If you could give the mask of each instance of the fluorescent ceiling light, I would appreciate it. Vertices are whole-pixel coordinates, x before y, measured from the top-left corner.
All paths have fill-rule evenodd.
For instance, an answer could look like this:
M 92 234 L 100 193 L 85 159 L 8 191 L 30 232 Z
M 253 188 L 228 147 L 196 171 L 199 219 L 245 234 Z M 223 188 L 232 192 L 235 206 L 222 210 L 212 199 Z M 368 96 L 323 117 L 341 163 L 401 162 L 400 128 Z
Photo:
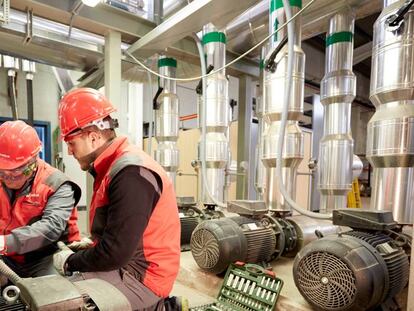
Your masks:
M 95 7 L 100 1 L 101 3 L 101 0 L 82 0 L 82 3 L 86 5 L 91 7 Z

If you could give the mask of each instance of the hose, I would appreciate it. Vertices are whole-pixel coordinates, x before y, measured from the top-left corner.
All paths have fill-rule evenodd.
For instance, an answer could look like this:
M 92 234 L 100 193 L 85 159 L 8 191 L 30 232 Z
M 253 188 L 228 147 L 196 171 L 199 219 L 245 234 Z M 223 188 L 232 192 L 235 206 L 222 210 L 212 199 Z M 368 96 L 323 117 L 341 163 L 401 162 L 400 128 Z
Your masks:
M 227 206 L 225 203 L 217 201 L 212 195 L 210 191 L 209 186 L 207 182 L 206 171 L 206 161 L 205 157 L 206 145 L 206 130 L 207 96 L 207 83 L 206 79 L 207 75 L 206 61 L 204 57 L 204 53 L 202 45 L 200 40 L 196 34 L 193 34 L 193 37 L 196 43 L 198 49 L 200 60 L 202 76 L 202 97 L 203 95 L 202 103 L 201 126 L 201 144 L 200 149 L 201 169 L 202 181 L 204 185 L 204 188 L 210 200 L 217 206 L 222 208 L 226 208 Z
M 288 112 L 288 108 L 290 100 L 290 95 L 292 87 L 293 70 L 294 60 L 294 39 L 295 35 L 293 23 L 289 22 L 287 26 L 288 30 L 288 51 L 287 82 L 287 86 L 285 86 L 285 95 L 282 113 L 280 131 L 278 139 L 277 160 L 276 170 L 277 172 L 276 176 L 279 186 L 281 194 L 289 205 L 296 211 L 306 216 L 318 219 L 332 219 L 332 215 L 322 214 L 309 211 L 301 206 L 291 198 L 283 183 L 282 174 L 282 158 L 284 139 L 287 122 Z M 287 20 L 290 21 L 292 16 L 289 0 L 282 0 L 285 10 Z
M 0 259 L 0 274 L 4 275 L 5 276 L 14 284 L 20 283 L 21 279 L 12 269 L 8 267 L 4 261 Z
M 152 105 L 151 107 L 150 116 L 149 127 L 148 132 L 149 130 L 148 139 L 148 153 L 152 158 L 152 143 L 153 129 L 154 115 L 154 111 Z M 149 71 L 147 71 L 147 75 L 149 83 L 150 97 L 151 98 L 152 98 L 153 88 L 151 75 Z

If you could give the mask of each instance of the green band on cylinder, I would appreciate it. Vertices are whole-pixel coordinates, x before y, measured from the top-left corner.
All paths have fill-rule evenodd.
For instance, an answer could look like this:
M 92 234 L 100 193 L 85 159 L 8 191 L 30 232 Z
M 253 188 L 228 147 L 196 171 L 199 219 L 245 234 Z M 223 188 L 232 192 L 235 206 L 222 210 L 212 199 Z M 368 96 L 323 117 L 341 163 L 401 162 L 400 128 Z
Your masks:
M 270 12 L 272 12 L 280 8 L 283 8 L 283 1 L 281 0 L 271 0 L 270 7 Z M 302 0 L 289 0 L 290 5 L 293 6 L 297 7 L 302 8 Z
M 165 67 L 163 66 L 175 67 L 176 69 L 177 65 L 177 61 L 173 58 L 162 58 L 158 60 L 158 67 Z
M 220 42 L 226 44 L 226 37 L 224 33 L 222 32 L 212 32 L 205 34 L 202 39 L 202 44 L 204 45 L 208 43 L 215 42 Z
M 347 42 L 352 42 L 353 40 L 353 33 L 351 32 L 343 31 L 345 32 L 340 32 L 334 33 L 326 37 L 326 46 L 328 46 L 336 43 Z
M 264 69 L 264 61 L 265 60 L 261 59 L 259 65 L 259 69 L 262 70 Z

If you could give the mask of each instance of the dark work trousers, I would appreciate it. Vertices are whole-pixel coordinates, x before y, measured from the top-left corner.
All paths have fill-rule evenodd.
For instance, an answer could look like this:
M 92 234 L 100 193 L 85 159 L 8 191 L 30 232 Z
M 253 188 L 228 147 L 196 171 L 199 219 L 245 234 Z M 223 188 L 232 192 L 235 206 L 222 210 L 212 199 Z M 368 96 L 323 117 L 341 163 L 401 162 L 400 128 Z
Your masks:
M 111 271 L 103 272 L 90 272 L 76 273 L 68 279 L 73 282 L 89 279 L 94 279 L 94 278 L 103 280 L 111 284 L 124 294 L 130 303 L 133 311 L 164 311 L 164 299 L 156 295 L 143 284 L 136 279 L 129 273 L 125 271 L 115 270 Z
M 19 263 L 12 259 L 7 256 L 3 256 L 4 262 L 16 273 L 23 278 L 33 277 L 37 277 L 49 275 L 60 275 L 55 269 L 53 263 L 53 255 L 49 255 L 40 259 L 24 263 Z

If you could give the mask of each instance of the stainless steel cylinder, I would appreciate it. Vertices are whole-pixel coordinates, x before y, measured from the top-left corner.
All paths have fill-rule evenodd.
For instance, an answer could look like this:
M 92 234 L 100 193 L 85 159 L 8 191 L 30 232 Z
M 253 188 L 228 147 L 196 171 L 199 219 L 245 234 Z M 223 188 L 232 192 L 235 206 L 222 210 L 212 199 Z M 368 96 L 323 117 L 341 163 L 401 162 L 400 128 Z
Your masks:
M 177 147 L 177 143 L 179 128 L 179 102 L 178 97 L 176 94 L 176 82 L 171 80 L 160 78 L 158 85 L 164 89 L 158 98 L 159 107 L 155 112 L 155 137 L 158 143 L 158 148 L 154 152 L 154 159 L 166 170 L 167 174 L 175 186 L 176 174 L 179 164 L 179 151 Z M 158 61 L 159 74 L 166 76 L 175 78 L 177 63 L 175 59 L 161 56 Z
M 206 78 L 206 113 L 205 117 L 206 123 L 206 145 L 205 156 L 207 185 L 203 185 L 201 193 L 201 201 L 205 204 L 214 205 L 214 201 L 209 196 L 205 187 L 208 187 L 214 199 L 219 202 L 223 202 L 225 198 L 225 180 L 226 168 L 230 158 L 228 136 L 230 117 L 230 109 L 228 97 L 228 82 L 224 68 L 217 73 Z M 203 36 L 202 41 L 206 57 L 206 63 L 207 67 L 211 65 L 217 70 L 225 65 L 226 45 L 226 38 L 224 33 L 218 31 L 211 23 L 203 27 Z M 199 145 L 200 150 L 200 140 Z
M 353 155 L 352 173 L 352 178 L 353 180 L 359 177 L 361 174 L 363 170 L 363 164 L 361 160 L 357 155 Z
M 272 33 L 276 31 L 280 25 L 284 24 L 287 20 L 282 0 L 270 0 L 269 3 L 270 7 L 269 24 L 269 33 Z M 279 43 L 287 34 L 287 27 L 281 28 L 281 30 L 274 34 L 270 40 L 270 50 L 273 50 Z M 295 29 L 295 45 L 300 46 L 301 44 L 301 30 L 302 24 L 301 15 L 293 21 Z M 296 14 L 300 10 L 302 6 L 302 0 L 289 0 L 290 6 L 291 6 L 292 16 Z
M 351 105 L 356 93 L 356 77 L 352 71 L 353 51 L 353 34 L 355 17 L 352 11 L 346 9 L 336 14 L 330 19 L 329 28 L 326 39 L 326 50 L 325 75 L 321 83 L 321 101 L 324 107 L 324 135 L 320 142 L 319 159 L 318 164 L 319 182 L 318 187 L 321 193 L 321 202 L 320 211 L 325 213 L 340 208 L 345 208 L 347 204 L 347 194 L 352 189 L 353 174 L 352 170 L 353 164 L 353 140 L 351 134 Z
M 372 180 L 374 186 L 371 195 L 371 208 L 378 210 L 388 210 L 393 212 L 393 218 L 398 222 L 402 224 L 408 224 L 412 223 L 412 208 L 414 200 L 414 172 L 413 168 L 402 167 L 398 168 L 390 167 L 392 168 L 374 168 L 373 181 Z M 394 208 L 396 207 L 406 207 L 404 208 Z
M 311 218 L 307 216 L 301 215 L 296 215 L 286 218 L 294 227 L 298 238 L 295 250 L 288 254 L 290 256 L 294 256 L 305 246 L 311 242 L 317 240 L 318 238 L 315 233 L 315 231 L 321 232 L 323 236 L 334 234 L 351 230 L 347 227 L 340 227 L 332 224 L 332 221 L 328 220 L 323 220 Z
M 374 167 L 374 175 L 373 192 L 371 200 L 371 207 L 377 210 L 391 210 L 396 221 L 400 223 L 413 223 L 414 213 L 413 187 L 414 153 L 414 10 L 412 9 L 406 14 L 404 20 L 397 26 L 388 26 L 388 19 L 395 14 L 405 1 L 393 1 L 389 0 L 384 2 L 384 8 L 374 25 L 373 53 L 372 60 L 370 98 L 376 107 L 376 112 L 368 124 L 367 158 Z
M 275 72 L 264 72 L 264 97 L 263 112 L 266 125 L 264 128 L 263 141 L 262 161 L 266 169 L 266 184 L 265 201 L 269 209 L 280 211 L 291 211 L 280 192 L 280 188 L 276 181 L 275 169 L 277 157 L 278 139 L 280 131 L 281 119 L 285 98 L 285 94 L 287 86 L 287 75 L 288 49 L 287 44 L 279 53 L 276 57 L 275 61 L 277 65 Z M 303 112 L 304 86 L 305 55 L 301 47 L 301 23 L 299 18 L 295 22 L 295 31 L 294 62 L 292 86 L 288 108 L 288 122 L 284 139 L 284 146 L 282 154 L 282 160 L 283 182 L 289 193 L 293 197 L 295 197 L 296 179 L 297 168 L 303 157 L 303 135 L 301 130 L 298 125 L 298 120 Z M 272 26 L 269 30 L 271 33 L 286 21 L 285 11 L 281 0 L 271 0 L 269 13 L 270 23 Z M 269 44 L 270 48 L 269 55 L 279 44 L 287 32 L 283 31 L 271 37 Z M 292 13 L 294 14 L 301 8 L 301 1 L 291 0 Z

